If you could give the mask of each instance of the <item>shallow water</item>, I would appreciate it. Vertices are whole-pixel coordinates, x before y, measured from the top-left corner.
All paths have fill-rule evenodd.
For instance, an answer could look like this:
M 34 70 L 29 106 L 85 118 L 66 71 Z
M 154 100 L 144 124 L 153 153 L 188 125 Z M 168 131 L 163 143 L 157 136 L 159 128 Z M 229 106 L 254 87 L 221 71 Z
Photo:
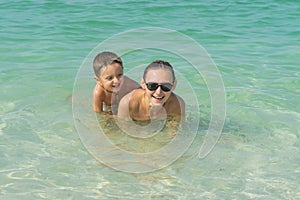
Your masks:
M 300 141 L 299 137 L 300 107 L 298 102 L 300 91 L 299 67 L 300 59 L 300 31 L 298 22 L 300 5 L 297 1 L 282 1 L 278 0 L 225 2 L 216 0 L 200 3 L 194 0 L 187 2 L 176 1 L 152 2 L 141 1 L 137 2 L 129 1 L 107 1 L 100 3 L 93 1 L 80 2 L 76 1 L 57 2 L 39 1 L 14 1 L 0 4 L 1 15 L 0 72 L 0 199 L 148 199 L 297 199 L 300 194 L 299 178 L 300 172 Z M 159 50 L 140 51 L 132 54 L 124 55 L 125 72 L 138 81 L 139 74 L 131 71 L 136 66 L 143 65 L 160 56 L 170 60 L 179 75 L 185 78 L 192 87 L 199 103 L 200 119 L 197 135 L 188 151 L 171 165 L 155 172 L 140 174 L 134 174 L 117 171 L 101 163 L 92 156 L 84 146 L 75 126 L 72 110 L 72 99 L 73 87 L 78 70 L 88 55 L 100 42 L 121 32 L 141 27 L 160 27 L 178 31 L 190 37 L 203 46 L 215 62 L 222 77 L 226 92 L 226 118 L 221 136 L 212 152 L 203 159 L 198 159 L 198 153 L 210 121 L 210 112 L 212 107 L 208 90 L 203 78 L 185 65 L 186 61 Z M 182 81 L 175 91 L 189 102 L 189 91 L 184 90 L 185 85 Z M 94 83 L 91 75 L 84 88 L 92 88 Z M 85 90 L 88 105 L 93 90 Z

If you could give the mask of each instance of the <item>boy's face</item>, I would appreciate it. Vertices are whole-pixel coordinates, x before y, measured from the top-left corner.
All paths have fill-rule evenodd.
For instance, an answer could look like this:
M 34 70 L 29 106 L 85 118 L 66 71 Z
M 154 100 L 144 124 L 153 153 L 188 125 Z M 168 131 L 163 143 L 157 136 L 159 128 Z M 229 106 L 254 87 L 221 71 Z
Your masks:
M 163 106 L 163 104 L 167 101 L 170 96 L 172 91 L 175 89 L 176 83 L 177 82 L 174 82 L 172 74 L 170 70 L 162 69 L 152 69 L 147 72 L 145 79 L 142 83 L 143 88 L 146 90 L 146 93 L 150 100 L 150 104 L 153 106 Z M 171 89 L 169 91 L 165 91 L 161 88 L 165 86 L 160 86 L 155 89 L 154 88 L 152 89 L 147 87 L 146 83 L 151 84 L 156 83 L 160 85 L 164 85 L 169 86 L 167 87 Z
M 99 81 L 103 88 L 110 92 L 118 92 L 123 82 L 123 70 L 122 66 L 118 63 L 114 63 L 110 65 L 109 65 L 101 70 L 101 76 L 99 79 Z

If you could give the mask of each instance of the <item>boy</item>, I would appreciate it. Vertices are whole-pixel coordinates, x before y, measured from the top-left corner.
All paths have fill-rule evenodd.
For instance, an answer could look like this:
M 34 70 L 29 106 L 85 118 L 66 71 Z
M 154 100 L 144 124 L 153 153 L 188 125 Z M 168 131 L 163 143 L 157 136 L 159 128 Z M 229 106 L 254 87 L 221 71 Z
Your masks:
M 117 114 L 117 110 L 120 99 L 125 95 L 134 89 L 138 88 L 139 84 L 135 81 L 123 75 L 123 64 L 121 58 L 113 52 L 100 52 L 94 59 L 93 63 L 93 67 L 95 75 L 94 78 L 97 84 L 94 89 L 93 98 L 94 99 L 93 104 L 94 111 L 100 113 L 113 114 Z

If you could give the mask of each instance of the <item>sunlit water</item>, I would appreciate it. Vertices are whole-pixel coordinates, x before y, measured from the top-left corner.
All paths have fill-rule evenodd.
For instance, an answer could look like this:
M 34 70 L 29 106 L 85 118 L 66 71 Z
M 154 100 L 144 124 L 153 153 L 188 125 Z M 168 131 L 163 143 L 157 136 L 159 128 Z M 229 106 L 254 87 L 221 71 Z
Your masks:
M 98 3 L 94 1 L 79 2 L 75 1 L 58 2 L 46 1 L 15 1 L 0 4 L 1 15 L 0 74 L 0 199 L 191 199 L 297 199 L 300 195 L 300 138 L 300 108 L 299 104 L 300 84 L 299 64 L 300 60 L 300 33 L 299 22 L 300 4 L 296 1 L 271 0 L 267 1 L 213 1 L 200 3 L 195 0 L 189 2 L 177 1 L 158 2 L 110 1 Z M 72 100 L 73 86 L 79 68 L 85 58 L 96 45 L 115 34 L 140 27 L 160 27 L 176 30 L 189 36 L 204 47 L 217 65 L 223 80 L 226 91 L 227 104 L 227 112 L 222 134 L 217 144 L 211 153 L 203 159 L 198 159 L 198 153 L 210 121 L 211 101 L 204 80 L 193 71 L 187 70 L 176 59 L 169 57 L 175 69 L 188 79 L 195 92 L 199 103 L 200 119 L 197 135 L 188 151 L 175 162 L 169 166 L 151 173 L 134 174 L 117 171 L 103 164 L 92 156 L 83 144 L 75 126 L 72 110 Z M 142 52 L 144 57 L 124 56 L 125 72 L 131 72 L 127 75 L 137 80 L 138 75 L 129 71 L 135 66 L 147 63 L 156 58 L 155 51 L 148 54 Z M 153 146 L 136 143 L 120 138 L 118 146 L 131 150 L 135 147 L 144 150 Z M 184 98 L 188 98 L 188 92 L 179 87 L 174 91 Z M 92 88 L 94 84 L 92 74 L 86 88 Z M 152 145 L 164 145 L 162 138 Z M 90 98 L 92 91 L 86 90 L 88 103 Z M 187 110 L 193 110 L 193 105 L 188 105 Z M 113 130 L 112 137 L 118 137 Z

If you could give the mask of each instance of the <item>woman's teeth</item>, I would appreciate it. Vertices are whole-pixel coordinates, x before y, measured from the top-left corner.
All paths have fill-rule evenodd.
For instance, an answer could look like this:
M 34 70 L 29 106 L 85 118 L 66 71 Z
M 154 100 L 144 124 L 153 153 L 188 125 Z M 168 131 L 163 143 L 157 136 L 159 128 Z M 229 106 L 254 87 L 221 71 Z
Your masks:
M 156 97 L 154 96 L 152 97 L 158 100 L 162 100 L 164 97 Z

